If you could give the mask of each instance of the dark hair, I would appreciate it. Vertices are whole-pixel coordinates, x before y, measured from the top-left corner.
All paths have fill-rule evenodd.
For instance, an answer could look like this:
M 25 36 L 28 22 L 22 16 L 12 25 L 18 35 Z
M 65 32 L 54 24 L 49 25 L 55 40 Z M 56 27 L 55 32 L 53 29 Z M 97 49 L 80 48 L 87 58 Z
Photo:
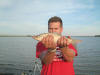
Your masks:
M 62 27 L 63 26 L 62 19 L 60 17 L 54 16 L 55 17 L 51 17 L 48 21 L 48 25 L 52 22 L 60 22 L 60 26 Z

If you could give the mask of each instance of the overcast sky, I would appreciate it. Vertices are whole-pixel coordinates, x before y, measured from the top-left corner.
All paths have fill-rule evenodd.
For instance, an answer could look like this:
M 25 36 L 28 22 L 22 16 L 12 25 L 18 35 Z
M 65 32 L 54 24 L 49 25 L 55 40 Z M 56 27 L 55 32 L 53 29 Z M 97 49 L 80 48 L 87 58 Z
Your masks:
M 76 35 L 80 36 L 87 35 L 91 35 L 100 34 L 100 0 L 0 0 L 0 34 L 20 35 L 25 35 L 30 34 L 30 35 L 42 33 L 48 32 L 48 19 L 53 16 L 58 16 L 62 18 L 64 27 L 63 34 L 66 35 Z

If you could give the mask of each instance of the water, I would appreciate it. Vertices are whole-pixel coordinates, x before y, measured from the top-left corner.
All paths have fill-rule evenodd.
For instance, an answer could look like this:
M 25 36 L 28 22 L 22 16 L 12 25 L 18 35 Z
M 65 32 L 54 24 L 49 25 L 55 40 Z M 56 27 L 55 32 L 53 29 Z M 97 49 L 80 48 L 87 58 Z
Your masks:
M 33 61 L 35 58 L 35 51 L 36 47 L 35 47 L 37 42 L 38 41 L 36 41 L 30 37 L 0 37 L 0 74 L 1 72 L 4 73 L 2 72 L 9 73 L 16 73 L 16 75 L 20 75 L 23 71 L 24 72 L 31 75 L 33 74 L 33 69 L 34 61 Z M 74 66 L 76 75 L 100 75 L 100 37 L 71 37 L 74 38 L 79 39 L 83 41 L 81 43 L 77 45 L 78 52 L 78 56 L 76 58 L 75 56 L 74 62 Z M 40 71 L 36 72 L 39 73 L 39 72 Z
M 82 40 L 84 41 L 78 45 L 78 55 L 75 59 L 75 63 L 74 63 L 76 75 L 100 75 L 100 37 L 77 37 Z
M 4 72 L 9 73 L 13 72 L 14 74 L 16 71 L 16 75 L 19 75 L 23 72 L 29 72 L 33 69 L 34 61 L 33 61 L 35 58 L 35 48 L 37 41 L 36 41 L 29 37 L 0 37 L 0 73 Z

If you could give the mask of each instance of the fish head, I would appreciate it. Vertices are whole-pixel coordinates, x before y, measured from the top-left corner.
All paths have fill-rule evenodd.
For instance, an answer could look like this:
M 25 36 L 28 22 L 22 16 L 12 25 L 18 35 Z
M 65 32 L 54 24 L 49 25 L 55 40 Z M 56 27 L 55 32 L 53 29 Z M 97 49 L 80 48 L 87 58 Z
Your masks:
M 37 36 L 32 36 L 32 38 L 39 41 L 41 39 Z

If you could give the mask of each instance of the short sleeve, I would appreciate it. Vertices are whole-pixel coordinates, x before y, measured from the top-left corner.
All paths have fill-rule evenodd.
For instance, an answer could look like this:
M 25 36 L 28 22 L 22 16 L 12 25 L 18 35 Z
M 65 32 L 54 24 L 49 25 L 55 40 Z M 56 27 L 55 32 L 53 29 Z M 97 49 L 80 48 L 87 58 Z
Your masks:
M 71 43 L 68 47 L 74 51 L 75 52 L 75 56 L 79 55 L 78 54 L 78 53 L 75 47 L 74 47 Z
M 40 42 L 38 42 L 38 44 L 36 46 L 36 58 L 39 58 L 39 56 L 43 51 L 47 50 L 44 45 Z

